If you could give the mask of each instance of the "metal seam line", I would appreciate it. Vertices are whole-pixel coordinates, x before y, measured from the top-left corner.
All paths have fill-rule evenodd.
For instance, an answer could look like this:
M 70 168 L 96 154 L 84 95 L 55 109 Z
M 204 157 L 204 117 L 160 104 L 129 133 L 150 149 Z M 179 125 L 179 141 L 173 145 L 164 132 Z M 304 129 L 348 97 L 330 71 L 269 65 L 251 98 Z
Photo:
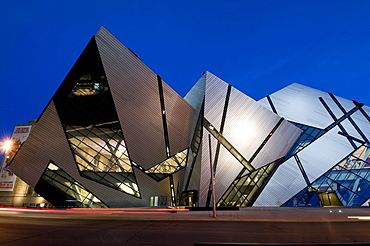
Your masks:
M 360 111 L 369 122 L 370 122 L 370 116 L 361 108 L 359 109 Z
M 346 118 L 354 113 L 358 110 L 361 110 L 359 111 L 363 112 L 363 109 L 360 107 L 364 106 L 364 104 L 354 102 L 356 106 L 345 114 L 346 115 L 341 116 L 338 120 L 334 122 L 329 125 L 324 129 L 321 129 L 325 131 L 325 133 L 321 134 L 321 136 L 320 137 L 333 128 L 339 123 L 346 119 Z M 305 147 L 305 148 L 309 145 L 311 144 L 319 138 L 317 138 L 306 146 Z M 367 115 L 365 111 L 364 114 L 365 118 L 366 116 L 369 117 L 369 123 L 370 121 L 370 117 L 368 116 Z M 299 153 L 302 149 L 299 149 L 295 154 Z M 293 155 L 289 157 L 290 159 Z
M 221 121 L 220 130 L 219 132 L 222 136 L 224 128 L 226 119 L 227 112 L 229 101 L 231 90 L 232 87 L 229 83 L 226 95 L 225 101 L 222 118 Z M 216 150 L 214 164 L 213 163 L 214 169 L 214 174 L 216 174 L 216 172 L 219 156 L 220 149 L 220 145 L 221 145 L 219 141 L 218 141 Z
M 222 136 L 224 128 L 226 119 L 227 111 L 230 97 L 231 91 L 232 86 L 229 84 L 228 86 L 226 95 L 225 100 L 221 121 L 220 130 L 219 132 Z M 220 145 L 220 141 L 217 142 L 217 143 L 215 156 L 213 166 L 213 174 L 215 175 L 216 173 L 219 156 L 221 144 Z M 207 196 L 206 206 L 208 207 L 210 203 L 211 196 L 212 194 L 211 186 L 210 184 Z M 212 180 L 212 176 L 210 182 L 211 185 Z
M 160 76 L 158 74 L 157 77 L 158 85 L 160 101 L 161 109 L 162 120 L 164 133 L 165 146 L 166 150 L 166 155 L 168 159 L 170 156 L 170 149 L 169 142 L 167 125 L 166 118 L 165 106 L 164 99 L 163 91 L 162 80 Z
M 366 142 L 363 141 L 354 137 L 339 131 L 338 130 L 338 134 L 343 136 L 347 138 L 349 138 L 361 144 L 365 144 Z
M 280 120 L 278 122 L 271 131 L 259 147 L 252 156 L 249 161 L 249 163 L 253 163 L 252 162 L 255 158 L 259 152 L 260 152 L 267 142 L 272 136 L 277 129 L 281 124 L 283 122 L 284 118 L 280 118 Z M 243 174 L 245 172 L 246 168 L 244 167 L 239 173 L 237 177 L 238 178 L 240 178 Z
M 357 125 L 355 121 L 349 116 L 348 119 L 353 126 L 363 139 L 367 142 L 368 142 L 368 140 L 367 138 L 361 130 Z M 332 93 L 328 93 L 329 95 L 337 105 L 344 114 L 346 114 L 347 113 L 343 106 L 340 103 L 337 99 Z
M 222 135 L 221 135 L 207 119 L 203 118 L 203 124 L 206 129 L 219 141 L 220 141 L 223 146 L 242 164 L 251 172 L 256 170 L 255 169 L 252 165 L 251 167 L 250 163 L 230 144 Z
M 264 146 L 265 146 L 268 141 L 273 135 L 277 129 L 281 124 L 283 122 L 284 118 L 280 118 L 280 120 L 278 122 L 271 131 L 261 144 L 258 148 L 254 153 L 251 158 L 250 157 L 249 163 L 253 163 L 252 162 L 260 152 Z
M 186 183 L 184 191 L 185 189 L 185 192 L 188 188 L 193 171 L 199 151 L 200 147 L 201 144 L 203 139 L 202 140 L 203 132 L 203 127 L 201 119 L 204 117 L 203 115 L 204 101 L 203 104 L 201 108 L 201 112 L 199 114 L 195 131 L 197 131 L 197 128 L 199 124 L 200 126 L 200 132 L 199 136 L 200 140 L 196 155 L 193 159 L 189 173 L 188 178 Z M 192 141 L 194 141 L 195 135 L 197 134 L 194 134 Z
M 340 124 L 342 122 L 338 122 L 338 120 L 330 108 L 326 103 L 322 97 L 319 97 L 320 102 L 321 102 L 329 114 L 335 122 L 337 122 L 338 127 L 340 128 L 343 133 L 347 134 L 347 132 L 344 127 Z M 352 139 L 348 138 L 347 138 L 350 143 L 354 149 L 357 149 L 357 147 L 355 143 L 354 143 Z M 345 117 L 347 118 L 350 116 Z
M 344 120 L 349 116 L 351 115 L 358 110 L 362 111 L 361 110 L 361 107 L 365 105 L 363 104 L 361 104 L 357 103 L 355 107 L 349 111 L 347 112 L 348 113 L 342 116 L 334 122 L 327 126 L 324 130 L 329 131 Z M 320 96 L 319 99 L 320 101 L 320 97 L 322 99 Z
M 301 163 L 299 158 L 298 155 L 295 154 L 294 157 L 297 164 L 299 168 L 300 169 L 303 176 L 307 185 L 309 186 L 310 184 L 308 177 L 304 169 L 302 164 Z
M 168 135 L 168 131 L 166 118 L 166 114 L 165 107 L 163 89 L 161 76 L 157 75 L 158 86 L 159 92 L 160 102 L 162 113 L 161 111 L 163 125 L 166 153 L 167 158 L 170 158 L 170 148 Z M 172 204 L 174 206 L 176 206 L 175 195 L 174 187 L 173 178 L 172 174 L 169 175 L 170 187 Z
M 269 95 L 266 97 L 269 103 L 272 110 L 275 114 L 278 114 L 276 109 L 272 101 L 270 96 Z

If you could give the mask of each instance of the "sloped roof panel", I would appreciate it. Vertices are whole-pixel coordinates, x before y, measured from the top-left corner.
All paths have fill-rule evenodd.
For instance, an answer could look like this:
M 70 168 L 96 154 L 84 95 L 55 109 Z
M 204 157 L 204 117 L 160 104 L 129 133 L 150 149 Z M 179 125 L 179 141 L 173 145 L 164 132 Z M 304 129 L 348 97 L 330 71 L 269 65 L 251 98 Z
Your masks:
M 156 74 L 152 71 L 134 54 L 105 29 L 101 28 L 95 37 L 107 78 L 115 104 L 129 154 L 132 160 L 146 169 L 166 159 L 166 151 L 159 91 L 158 86 L 158 82 Z

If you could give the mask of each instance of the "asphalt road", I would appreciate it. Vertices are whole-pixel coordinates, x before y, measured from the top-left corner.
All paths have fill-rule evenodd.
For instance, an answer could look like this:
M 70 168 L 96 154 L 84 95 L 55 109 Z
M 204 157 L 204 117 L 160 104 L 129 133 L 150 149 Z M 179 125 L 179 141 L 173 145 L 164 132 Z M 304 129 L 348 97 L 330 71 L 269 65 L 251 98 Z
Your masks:
M 47 211 L 18 211 L 0 210 L 0 245 L 51 245 L 55 246 L 68 245 L 170 245 L 193 245 L 197 243 L 286 243 L 341 243 L 370 242 L 370 208 L 248 208 L 237 211 L 217 211 L 217 218 L 213 218 L 211 211 L 197 211 L 172 213 L 164 211 L 101 210 L 75 210 L 67 213 Z

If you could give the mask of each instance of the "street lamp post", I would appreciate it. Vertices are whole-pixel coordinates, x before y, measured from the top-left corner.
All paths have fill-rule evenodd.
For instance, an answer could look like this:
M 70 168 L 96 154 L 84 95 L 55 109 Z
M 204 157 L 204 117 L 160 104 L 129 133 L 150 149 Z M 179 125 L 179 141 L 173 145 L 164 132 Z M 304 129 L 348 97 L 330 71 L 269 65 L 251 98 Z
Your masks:
M 213 217 L 216 218 L 216 209 L 215 192 L 214 188 L 215 186 L 214 174 L 213 165 L 212 157 L 211 144 L 211 136 L 212 135 L 208 134 L 209 142 L 209 146 L 210 162 L 211 180 L 212 198 L 213 213 Z

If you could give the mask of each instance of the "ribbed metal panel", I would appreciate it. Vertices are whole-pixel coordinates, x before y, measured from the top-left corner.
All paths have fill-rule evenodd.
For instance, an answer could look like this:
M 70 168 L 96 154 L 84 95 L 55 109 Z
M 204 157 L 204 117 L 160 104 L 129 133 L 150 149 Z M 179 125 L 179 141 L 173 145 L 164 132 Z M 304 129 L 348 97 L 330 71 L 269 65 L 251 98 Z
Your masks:
M 352 116 L 357 125 L 368 139 L 370 140 L 370 130 L 369 121 L 365 118 L 361 112 L 355 112 Z M 348 131 L 351 136 L 352 134 L 356 137 L 362 140 L 361 136 L 357 135 L 356 136 L 353 129 Z M 370 108 L 364 105 L 363 109 L 370 117 Z M 346 128 L 347 130 L 347 127 Z
M 301 130 L 290 123 L 284 120 L 277 129 L 257 156 L 253 162 L 253 166 L 255 166 L 255 168 L 259 168 L 280 158 L 284 157 L 294 144 L 302 132 Z
M 207 198 L 209 187 L 211 174 L 210 176 L 210 158 L 209 147 L 208 134 L 209 134 L 205 128 L 203 131 L 202 151 L 201 154 L 201 167 L 200 174 L 201 180 L 200 178 L 199 199 L 199 206 L 205 206 Z M 217 144 L 217 140 L 213 137 L 211 137 L 212 160 L 213 163 L 215 159 L 216 148 Z
M 206 80 L 206 85 L 205 106 L 204 117 L 214 126 L 218 129 L 220 129 L 221 122 L 224 108 L 227 90 L 228 84 L 209 72 L 205 72 Z
M 151 178 L 149 176 L 135 168 L 135 176 L 138 182 L 140 191 L 144 205 L 145 204 L 149 205 L 149 200 L 151 196 L 167 196 L 169 202 L 171 200 L 170 185 L 169 179 L 167 178 L 159 182 L 158 182 Z
M 116 108 L 131 159 L 146 169 L 158 163 L 166 158 L 166 152 L 162 116 L 158 86 L 157 76 L 136 56 L 105 29 L 101 28 L 95 37 L 99 51 Z
M 232 88 L 226 120 L 225 129 L 223 134 L 228 141 L 248 160 L 250 159 L 253 154 L 258 148 L 274 127 L 279 121 L 280 117 L 260 105 L 252 99 L 234 88 Z M 255 167 L 253 161 L 252 165 Z
M 51 159 L 56 163 L 65 163 L 74 164 L 74 160 L 63 129 L 61 125 L 53 102 L 51 102 L 46 109 L 32 130 L 27 140 L 21 148 L 11 164 L 10 170 L 31 186 L 34 188 Z
M 234 88 L 232 88 L 226 120 L 224 135 L 227 140 L 248 160 L 251 158 L 277 124 L 281 118 L 249 97 Z M 251 165 L 257 169 L 284 156 L 289 150 L 302 131 L 284 120 L 283 122 L 259 152 Z
M 220 153 L 218 161 L 217 168 L 215 176 L 215 192 L 216 202 L 220 199 L 225 192 L 230 186 L 243 168 L 244 166 L 232 155 L 231 155 L 229 151 L 222 146 L 221 145 Z
M 347 134 L 360 140 L 364 141 L 364 140 L 359 133 L 348 119 L 347 119 L 343 121 L 342 120 L 341 125 L 345 130 Z M 354 113 L 351 117 L 353 122 L 359 127 L 358 121 L 359 122 L 361 122 L 362 119 L 357 118 L 355 114 Z M 370 125 L 367 125 L 369 126 L 364 128 L 366 129 L 362 129 L 360 128 L 362 132 L 366 135 L 365 132 L 368 130 L 365 128 L 370 128 Z M 346 141 L 347 141 L 345 137 L 343 135 L 342 138 Z M 342 130 L 339 129 L 337 132 Z M 364 120 L 366 119 L 364 118 L 363 118 Z
M 113 189 L 107 188 L 106 193 L 103 193 L 101 188 L 96 194 L 105 202 L 111 207 L 148 207 L 150 204 L 150 196 L 167 196 L 168 201 L 170 201 L 170 187 L 168 179 L 163 180 L 159 183 L 141 171 L 134 167 L 135 176 L 138 182 L 141 198 L 138 198 Z
M 275 93 L 270 96 L 278 113 L 291 121 L 313 126 L 323 128 L 334 122 L 328 111 L 317 98 L 321 97 L 334 114 L 336 118 L 340 118 L 344 113 L 331 97 L 328 93 L 297 84 L 293 84 Z M 337 125 L 328 132 L 302 150 L 298 154 L 299 159 L 310 182 L 312 182 L 321 176 L 340 161 L 354 149 L 345 137 L 338 134 L 341 130 Z M 295 165 L 291 157 L 287 162 L 282 165 L 274 175 L 254 205 L 255 206 L 280 206 L 282 201 L 279 196 L 283 196 L 286 201 L 287 193 L 281 193 L 280 190 L 284 190 L 284 180 L 289 180 L 298 175 L 299 170 Z M 357 111 L 351 117 L 356 125 L 360 128 L 362 133 L 367 137 L 370 135 L 369 121 L 365 118 L 361 112 Z M 359 132 L 347 118 L 341 124 L 349 135 L 357 138 L 363 140 Z M 348 112 L 355 106 L 352 101 L 339 97 L 335 97 L 343 108 Z M 286 191 L 293 196 L 302 189 L 306 185 L 302 179 L 299 186 L 290 186 Z M 296 173 L 291 172 L 289 176 L 281 170 L 287 169 L 289 165 L 295 169 Z M 268 107 L 270 107 L 266 99 L 262 99 L 259 103 Z M 364 111 L 369 110 L 367 106 L 363 106 Z M 281 194 L 275 197 L 275 193 Z
M 195 109 L 189 104 L 181 97 L 171 88 L 167 84 L 163 82 L 163 88 L 165 107 L 165 114 L 167 123 L 168 133 L 170 148 L 170 154 L 171 156 L 189 147 L 193 131 L 192 127 L 193 127 L 197 120 L 196 113 Z
M 184 98 L 192 107 L 198 111 L 200 111 L 205 97 L 206 79 L 206 73 L 204 73 L 200 79 L 198 81 L 190 90 L 185 96 Z
M 203 152 L 202 149 L 202 145 L 200 145 L 199 153 L 198 155 L 192 171 L 191 177 L 187 190 L 200 190 L 200 186 L 201 172 L 202 169 L 201 164 L 202 163 L 201 160 L 202 155 L 200 154 Z M 188 167 L 187 165 L 185 177 L 187 178 L 190 172 L 190 164 Z
M 174 195 L 180 197 L 182 190 L 184 179 L 186 171 L 186 169 L 183 169 L 173 174 L 174 193 L 175 192 L 176 194 Z M 169 200 L 170 202 L 170 199 Z
M 289 159 L 289 160 L 279 167 L 273 176 L 269 181 L 266 186 L 257 199 L 253 205 L 255 207 L 275 207 L 280 206 L 302 189 L 307 186 L 303 176 L 300 171 L 293 157 Z
M 335 165 L 346 156 L 354 150 L 346 138 L 338 134 L 339 128 L 335 127 L 330 131 L 298 153 L 299 158 L 305 170 L 308 177 L 311 182 L 319 177 Z
M 313 126 L 319 128 L 324 128 L 333 122 L 333 120 L 318 99 L 318 97 L 323 97 L 326 102 L 330 104 L 333 109 L 337 108 L 332 101 L 326 92 L 320 91 L 298 84 L 292 84 L 270 95 L 270 97 L 279 115 L 288 120 Z M 263 99 L 257 102 L 270 109 L 267 99 Z M 337 116 L 342 115 L 338 109 L 334 111 Z

